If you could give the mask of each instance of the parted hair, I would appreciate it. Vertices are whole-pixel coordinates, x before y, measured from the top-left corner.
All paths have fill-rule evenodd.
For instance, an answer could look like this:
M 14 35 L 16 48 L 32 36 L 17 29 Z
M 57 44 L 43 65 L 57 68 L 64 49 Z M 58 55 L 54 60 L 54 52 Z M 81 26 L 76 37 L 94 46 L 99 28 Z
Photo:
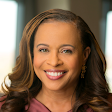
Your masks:
M 4 101 L 6 102 L 2 105 L 1 110 L 1 112 L 27 112 L 28 110 L 29 109 L 25 110 L 25 105 L 31 106 L 30 105 L 30 99 L 36 97 L 42 86 L 42 84 L 40 80 L 36 75 L 33 68 L 33 55 L 34 39 L 36 31 L 37 31 L 40 24 L 46 21 L 52 20 L 56 21 L 71 22 L 71 24 L 74 24 L 79 31 L 81 40 L 83 47 L 83 51 L 86 47 L 90 46 L 91 52 L 87 60 L 86 65 L 87 67 L 84 79 L 80 77 L 76 89 L 75 87 L 76 99 L 74 105 L 72 105 L 72 111 L 74 112 L 78 112 L 78 111 L 82 112 L 86 112 L 85 108 L 84 110 L 84 105 L 88 105 L 90 107 L 96 112 L 106 112 L 111 108 L 107 105 L 109 105 L 108 99 L 109 91 L 108 85 L 105 78 L 106 64 L 105 58 L 102 52 L 94 35 L 88 26 L 82 18 L 69 11 L 64 10 L 60 9 L 52 9 L 41 13 L 36 16 L 31 20 L 29 21 L 24 29 L 22 38 L 20 43 L 19 54 L 19 55 L 16 60 L 16 64 L 12 71 L 12 73 L 8 74 L 9 78 L 11 81 L 11 86 L 9 87 L 5 85 L 7 89 L 5 89 L 2 85 L 2 88 L 5 94 Z

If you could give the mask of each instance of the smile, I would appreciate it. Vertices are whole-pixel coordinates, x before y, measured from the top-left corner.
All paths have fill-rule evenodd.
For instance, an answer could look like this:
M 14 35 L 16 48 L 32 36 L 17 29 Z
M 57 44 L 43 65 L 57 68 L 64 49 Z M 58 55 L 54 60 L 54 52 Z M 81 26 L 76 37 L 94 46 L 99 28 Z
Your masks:
M 66 71 L 64 70 L 46 70 L 45 73 L 47 77 L 51 80 L 56 80 L 62 78 L 66 73 Z
M 59 76 L 63 74 L 65 72 L 45 72 L 49 75 L 54 76 Z

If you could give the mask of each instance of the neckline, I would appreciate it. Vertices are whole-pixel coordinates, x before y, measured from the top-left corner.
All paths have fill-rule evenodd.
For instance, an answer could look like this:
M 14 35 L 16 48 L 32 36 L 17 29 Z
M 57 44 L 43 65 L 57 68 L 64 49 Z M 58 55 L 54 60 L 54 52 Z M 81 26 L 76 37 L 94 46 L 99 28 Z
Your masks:
M 44 107 L 50 112 L 53 112 L 51 110 L 42 103 L 35 98 L 32 98 L 32 99 Z M 72 112 L 72 108 L 71 110 L 67 111 L 68 112 Z
M 35 98 L 32 99 L 37 102 L 44 107 L 51 112 L 49 108 L 47 107 L 42 103 Z

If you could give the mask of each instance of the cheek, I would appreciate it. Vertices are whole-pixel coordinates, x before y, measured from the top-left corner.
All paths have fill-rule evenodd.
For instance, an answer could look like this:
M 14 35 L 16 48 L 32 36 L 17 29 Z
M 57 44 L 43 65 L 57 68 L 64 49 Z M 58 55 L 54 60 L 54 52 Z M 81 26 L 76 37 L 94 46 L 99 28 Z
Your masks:
M 44 61 L 41 57 L 38 56 L 34 56 L 33 63 L 34 70 L 37 76 L 39 74 L 39 70 L 40 70 L 42 65 Z
M 35 69 L 38 68 L 41 62 L 39 59 L 34 56 L 33 63 L 33 65 Z
M 67 64 L 69 68 L 72 72 L 74 72 L 78 74 L 81 72 L 82 62 L 82 58 L 78 57 L 80 56 L 75 56 L 77 57 L 72 58 L 67 61 Z
M 80 67 L 79 61 L 78 60 L 74 60 L 70 62 L 69 66 L 71 70 L 75 70 L 75 71 L 79 69 Z
M 78 68 L 81 64 L 81 59 L 77 57 L 73 58 L 68 61 L 68 63 L 71 69 L 72 68 Z

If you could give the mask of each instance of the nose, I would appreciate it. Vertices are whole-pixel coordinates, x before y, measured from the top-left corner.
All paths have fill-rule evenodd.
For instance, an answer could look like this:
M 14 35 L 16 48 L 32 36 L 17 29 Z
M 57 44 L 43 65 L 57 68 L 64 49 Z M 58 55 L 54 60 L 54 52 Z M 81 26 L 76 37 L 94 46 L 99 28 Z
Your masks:
M 47 60 L 47 64 L 52 66 L 55 67 L 56 67 L 63 64 L 63 61 L 59 58 L 59 54 L 55 52 L 51 52 L 53 53 L 50 53 L 48 59 Z

